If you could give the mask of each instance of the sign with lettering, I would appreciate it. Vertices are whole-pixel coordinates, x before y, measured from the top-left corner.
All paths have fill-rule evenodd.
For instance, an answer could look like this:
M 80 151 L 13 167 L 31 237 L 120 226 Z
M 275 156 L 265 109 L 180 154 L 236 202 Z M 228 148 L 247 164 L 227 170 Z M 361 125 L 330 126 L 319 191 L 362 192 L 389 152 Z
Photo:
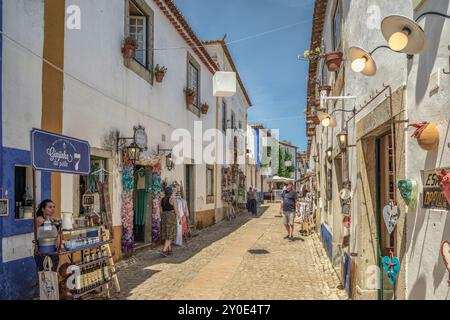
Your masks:
M 423 200 L 422 204 L 423 208 L 428 208 L 439 209 L 450 210 L 450 205 L 447 200 L 440 187 L 439 186 L 439 180 L 436 173 L 441 171 L 443 169 L 435 169 L 429 170 L 422 171 L 423 193 Z
M 53 133 L 37 129 L 33 129 L 31 132 L 31 157 L 32 167 L 37 170 L 75 174 L 86 175 L 90 174 L 90 147 L 88 142 L 81 140 Z

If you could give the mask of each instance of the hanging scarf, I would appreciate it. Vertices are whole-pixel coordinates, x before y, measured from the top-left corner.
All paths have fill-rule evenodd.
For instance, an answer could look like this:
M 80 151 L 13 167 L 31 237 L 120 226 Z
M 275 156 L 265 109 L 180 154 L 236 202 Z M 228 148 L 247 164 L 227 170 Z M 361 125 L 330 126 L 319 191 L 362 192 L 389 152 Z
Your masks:
M 133 218 L 134 214 L 133 209 L 133 200 L 134 178 L 134 168 L 132 164 L 126 158 L 122 167 L 122 196 L 121 213 L 122 231 L 122 249 L 125 254 L 129 254 L 133 253 L 134 249 L 133 224 Z

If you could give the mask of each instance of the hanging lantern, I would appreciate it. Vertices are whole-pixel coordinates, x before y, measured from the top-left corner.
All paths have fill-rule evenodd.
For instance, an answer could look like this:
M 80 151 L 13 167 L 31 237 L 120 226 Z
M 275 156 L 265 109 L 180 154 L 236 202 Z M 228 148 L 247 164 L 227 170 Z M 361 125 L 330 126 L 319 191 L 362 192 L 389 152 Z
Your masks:
M 169 171 L 172 171 L 173 170 L 175 166 L 172 155 L 170 152 L 166 157 L 166 166 Z
M 128 159 L 133 162 L 139 161 L 141 149 L 135 142 L 133 142 L 126 148 L 127 150 Z
M 412 137 L 416 138 L 420 147 L 425 150 L 429 151 L 437 148 L 439 144 L 439 129 L 435 124 L 431 123 L 424 122 L 419 124 L 412 124 L 411 126 L 417 129 L 412 135 Z

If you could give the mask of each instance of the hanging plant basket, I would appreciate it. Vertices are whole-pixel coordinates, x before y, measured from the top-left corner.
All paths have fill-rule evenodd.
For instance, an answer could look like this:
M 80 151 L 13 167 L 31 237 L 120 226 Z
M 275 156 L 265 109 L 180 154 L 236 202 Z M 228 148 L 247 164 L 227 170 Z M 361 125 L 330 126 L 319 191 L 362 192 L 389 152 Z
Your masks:
M 200 108 L 202 113 L 202 114 L 206 115 L 207 114 L 209 109 L 209 105 L 207 103 L 203 103 Z
M 314 104 L 316 108 L 320 108 L 320 99 L 318 98 L 316 98 L 314 102 Z
M 124 44 L 122 50 L 123 55 L 125 59 L 130 59 L 134 57 L 135 52 L 138 48 L 138 44 L 135 38 L 133 37 L 128 37 L 124 40 Z
M 325 62 L 327 66 L 329 72 L 334 72 L 340 69 L 341 64 L 343 60 L 343 52 L 333 51 L 325 54 Z

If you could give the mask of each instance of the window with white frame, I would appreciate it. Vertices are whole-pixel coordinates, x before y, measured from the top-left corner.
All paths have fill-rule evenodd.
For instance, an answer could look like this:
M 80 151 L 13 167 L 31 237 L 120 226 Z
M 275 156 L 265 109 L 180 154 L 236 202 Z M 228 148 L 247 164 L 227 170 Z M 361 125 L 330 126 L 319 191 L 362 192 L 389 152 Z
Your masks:
M 193 90 L 195 94 L 194 99 L 193 105 L 198 108 L 200 105 L 200 64 L 195 60 L 193 56 L 188 53 L 187 66 L 187 88 L 189 88 Z
M 128 36 L 135 38 L 137 42 L 138 46 L 137 50 L 135 51 L 134 60 L 135 60 L 146 69 L 151 70 L 153 69 L 153 12 L 144 0 L 128 0 L 128 19 L 127 23 L 128 27 Z

